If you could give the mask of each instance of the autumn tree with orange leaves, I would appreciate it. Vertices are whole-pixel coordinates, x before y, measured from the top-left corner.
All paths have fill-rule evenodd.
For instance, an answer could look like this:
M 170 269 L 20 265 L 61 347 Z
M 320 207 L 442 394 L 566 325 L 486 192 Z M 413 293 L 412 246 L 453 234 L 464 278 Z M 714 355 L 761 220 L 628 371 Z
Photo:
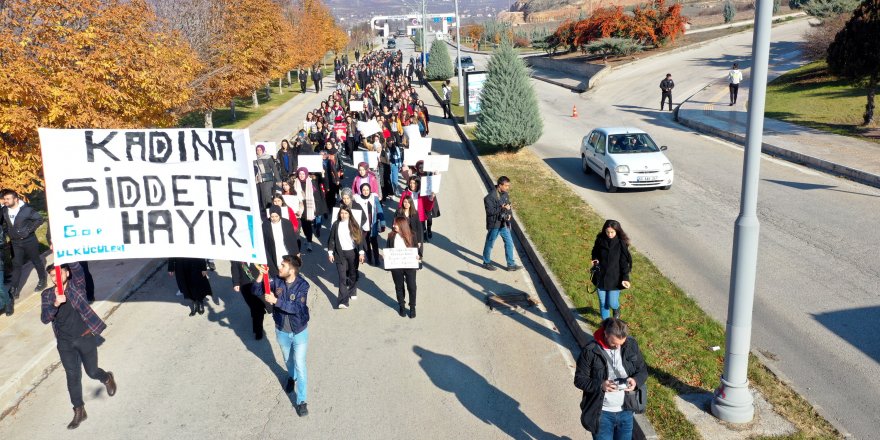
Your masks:
M 190 99 L 191 91 L 189 85 L 200 67 L 198 58 L 184 41 L 157 22 L 151 8 L 142 0 L 4 0 L 0 5 L 0 87 L 0 187 L 8 187 L 26 194 L 43 186 L 37 127 L 72 128 L 121 128 L 174 126 L 178 118 L 177 110 Z
M 597 39 L 613 37 L 632 39 L 641 44 L 648 44 L 658 46 L 672 41 L 684 33 L 687 17 L 681 16 L 681 3 L 676 3 L 667 8 L 665 0 L 653 0 L 650 4 L 636 6 L 632 15 L 628 13 L 620 6 L 608 7 L 595 10 L 590 17 L 573 24 L 569 22 L 564 23 L 555 31 L 561 41 L 563 36 L 570 38 L 572 48 L 582 47 Z

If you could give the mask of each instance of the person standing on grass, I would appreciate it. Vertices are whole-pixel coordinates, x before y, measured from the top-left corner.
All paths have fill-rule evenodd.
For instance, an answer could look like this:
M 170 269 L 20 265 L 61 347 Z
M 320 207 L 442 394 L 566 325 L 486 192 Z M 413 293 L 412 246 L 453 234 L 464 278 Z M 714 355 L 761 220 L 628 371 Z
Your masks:
M 648 371 L 643 356 L 635 339 L 629 336 L 627 324 L 623 321 L 615 318 L 606 318 L 594 335 L 594 339 L 584 347 L 577 361 L 574 385 L 584 393 L 580 404 L 582 426 L 593 434 L 595 440 L 628 440 L 632 439 L 634 409 L 625 402 L 626 393 L 630 393 L 647 386 Z
M 668 98 L 669 111 L 672 111 L 672 90 L 675 86 L 671 73 L 667 73 L 665 79 L 661 81 L 660 85 L 661 93 L 661 101 L 660 110 L 662 111 L 664 107 L 664 104 Z
M 411 319 L 416 317 L 416 293 L 417 289 L 416 278 L 416 269 L 411 268 L 407 269 L 398 268 L 390 270 L 395 287 L 396 296 L 399 307 L 399 316 L 403 317 L 407 315 L 405 305 L 405 287 L 409 292 L 409 311 L 408 315 Z M 392 230 L 389 234 L 387 242 L 387 248 L 399 249 L 412 248 L 416 248 L 418 243 L 409 226 L 409 219 L 401 216 L 394 219 L 392 226 Z
M 504 175 L 498 179 L 496 187 L 484 199 L 484 206 L 486 214 L 486 223 L 487 233 L 483 253 L 483 268 L 492 271 L 496 270 L 491 260 L 491 253 L 496 239 L 500 234 L 504 242 L 505 253 L 508 271 L 515 271 L 522 268 L 515 264 L 513 240 L 510 231 L 510 223 L 512 219 L 512 206 L 510 202 L 508 192 L 511 185 L 510 179 Z
M 329 261 L 336 264 L 339 279 L 338 292 L 338 309 L 348 309 L 350 299 L 357 299 L 358 266 L 364 262 L 365 252 L 361 228 L 352 217 L 351 209 L 345 207 L 340 207 L 337 217 L 331 227 L 328 237 L 327 249 Z
M 593 270 L 598 272 L 594 279 L 598 294 L 600 311 L 603 319 L 608 318 L 612 310 L 615 318 L 620 318 L 620 307 L 619 298 L 621 289 L 627 289 L 631 287 L 629 277 L 632 267 L 632 258 L 628 248 L 630 240 L 618 221 L 609 219 L 604 224 L 601 231 L 596 237 L 591 254 Z
M 87 418 L 82 393 L 82 369 L 91 378 L 99 381 L 105 386 L 108 396 L 115 396 L 117 389 L 113 374 L 98 367 L 98 343 L 97 339 L 107 326 L 95 313 L 88 303 L 85 294 L 85 277 L 79 263 L 60 265 L 60 279 L 64 295 L 56 295 L 56 287 L 47 288 L 41 292 L 41 323 L 46 324 L 51 323 L 57 342 L 57 348 L 66 376 L 67 386 L 73 408 L 74 416 L 66 428 L 75 429 Z M 46 267 L 47 272 L 54 271 L 54 266 Z
M 308 344 L 308 322 L 310 318 L 307 297 L 310 285 L 300 274 L 302 260 L 296 256 L 284 255 L 278 270 L 278 276 L 270 276 L 270 294 L 265 294 L 262 280 L 262 276 L 269 276 L 266 268 L 260 267 L 261 277 L 253 283 L 252 295 L 263 296 L 265 301 L 273 306 L 272 315 L 276 330 L 276 336 L 288 373 L 288 380 L 284 390 L 288 393 L 296 390 L 295 409 L 298 416 L 303 417 L 308 415 L 307 402 L 307 378 L 306 355 Z
M 443 84 L 441 91 L 442 91 L 442 108 L 444 113 L 443 118 L 446 119 L 452 119 L 452 113 L 450 108 L 451 96 L 451 92 L 450 81 L 448 78 Z
M 306 69 L 300 68 L 298 72 L 298 78 L 301 88 L 301 93 L 304 94 L 306 93 L 307 84 L 308 76 Z
M 743 78 L 743 74 L 739 68 L 738 63 L 734 63 L 732 67 L 727 76 L 729 85 L 730 103 L 729 105 L 732 106 L 736 104 L 738 93 L 739 84 L 740 84 Z

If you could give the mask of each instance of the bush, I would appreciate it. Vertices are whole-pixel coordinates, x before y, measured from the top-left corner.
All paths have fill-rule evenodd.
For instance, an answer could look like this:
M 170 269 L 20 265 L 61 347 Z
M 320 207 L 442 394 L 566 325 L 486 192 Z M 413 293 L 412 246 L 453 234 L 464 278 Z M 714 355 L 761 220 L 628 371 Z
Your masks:
M 827 50 L 837 33 L 841 31 L 846 23 L 848 17 L 844 15 L 838 15 L 838 16 L 826 19 L 817 25 L 811 25 L 811 27 L 805 34 L 804 40 L 801 44 L 801 48 L 805 57 L 811 60 L 817 60 L 824 59 L 827 55 Z
M 517 48 L 528 47 L 529 47 L 530 43 L 530 41 L 527 37 L 516 35 L 513 38 L 513 46 Z
M 843 14 L 849 16 L 859 4 L 859 0 L 808 0 L 803 3 L 803 8 L 807 14 L 820 19 L 825 19 Z
M 736 14 L 736 8 L 732 0 L 725 0 L 723 7 L 723 15 L 724 23 L 728 23 L 732 22 Z
M 446 80 L 454 75 L 454 68 L 448 52 L 447 45 L 444 41 L 438 40 L 434 40 L 430 48 L 429 59 L 425 71 L 428 80 Z
M 585 48 L 590 54 L 599 54 L 603 56 L 603 60 L 607 62 L 608 56 L 626 56 L 638 52 L 642 50 L 642 46 L 632 39 L 626 38 L 615 38 L 603 38 L 589 43 Z
M 526 66 L 510 44 L 503 43 L 493 54 L 489 62 L 486 81 L 481 96 L 481 112 L 478 117 L 475 135 L 478 140 L 492 146 L 515 151 L 532 144 L 540 138 L 543 130 L 543 125 L 535 92 L 529 78 Z

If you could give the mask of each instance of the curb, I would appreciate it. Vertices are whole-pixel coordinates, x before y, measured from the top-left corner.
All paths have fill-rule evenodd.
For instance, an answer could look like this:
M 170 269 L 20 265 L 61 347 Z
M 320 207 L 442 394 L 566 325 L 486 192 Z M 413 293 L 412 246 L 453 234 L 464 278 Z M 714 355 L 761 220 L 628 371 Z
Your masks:
M 520 241 L 542 284 L 547 291 L 580 348 L 592 340 L 592 332 L 578 312 L 576 308 L 564 291 L 554 274 L 548 268 L 549 266 L 537 250 L 533 242 L 520 225 L 518 215 L 514 211 L 512 223 L 514 233 Z M 466 146 L 472 157 L 472 162 L 475 166 L 487 189 L 494 187 L 494 176 L 490 173 L 481 159 L 473 143 L 467 138 L 456 117 L 453 120 L 453 125 L 461 140 Z M 644 414 L 634 414 L 634 420 L 633 439 L 642 440 L 653 440 L 659 438 L 651 423 Z M 427 83 L 427 87 L 431 92 L 438 104 L 440 100 L 439 95 L 430 83 Z
M 534 79 L 539 80 L 563 88 L 570 90 L 577 93 L 582 93 L 588 89 L 586 88 L 575 86 L 571 86 L 557 81 L 534 74 L 530 74 L 529 76 Z
M 43 347 L 35 348 L 36 355 L 5 384 L 0 389 L 0 420 L 15 412 L 19 404 L 60 365 L 60 359 L 48 356 L 55 350 L 56 343 L 54 339 Z M 106 321 L 120 306 L 123 301 L 132 293 L 141 286 L 163 266 L 163 259 L 154 259 L 146 264 L 126 282 L 120 286 L 105 300 L 96 306 L 100 310 L 96 310 L 101 319 Z M 101 307 L 112 301 L 116 304 Z
M 792 151 L 775 145 L 764 142 L 761 149 L 763 153 L 820 171 L 867 185 L 880 188 L 880 175 L 874 174 L 811 156 Z M 683 117 L 679 111 L 676 116 L 676 120 L 683 125 L 703 133 L 708 134 L 732 142 L 741 147 L 745 146 L 745 136 L 725 131 L 707 124 Z

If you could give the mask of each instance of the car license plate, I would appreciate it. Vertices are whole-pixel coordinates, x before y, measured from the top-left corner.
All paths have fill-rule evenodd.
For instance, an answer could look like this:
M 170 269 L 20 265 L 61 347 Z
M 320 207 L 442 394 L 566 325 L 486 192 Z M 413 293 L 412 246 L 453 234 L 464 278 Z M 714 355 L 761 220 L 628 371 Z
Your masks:
M 660 178 L 652 176 L 637 176 L 636 179 L 637 182 L 650 182 L 662 180 Z

